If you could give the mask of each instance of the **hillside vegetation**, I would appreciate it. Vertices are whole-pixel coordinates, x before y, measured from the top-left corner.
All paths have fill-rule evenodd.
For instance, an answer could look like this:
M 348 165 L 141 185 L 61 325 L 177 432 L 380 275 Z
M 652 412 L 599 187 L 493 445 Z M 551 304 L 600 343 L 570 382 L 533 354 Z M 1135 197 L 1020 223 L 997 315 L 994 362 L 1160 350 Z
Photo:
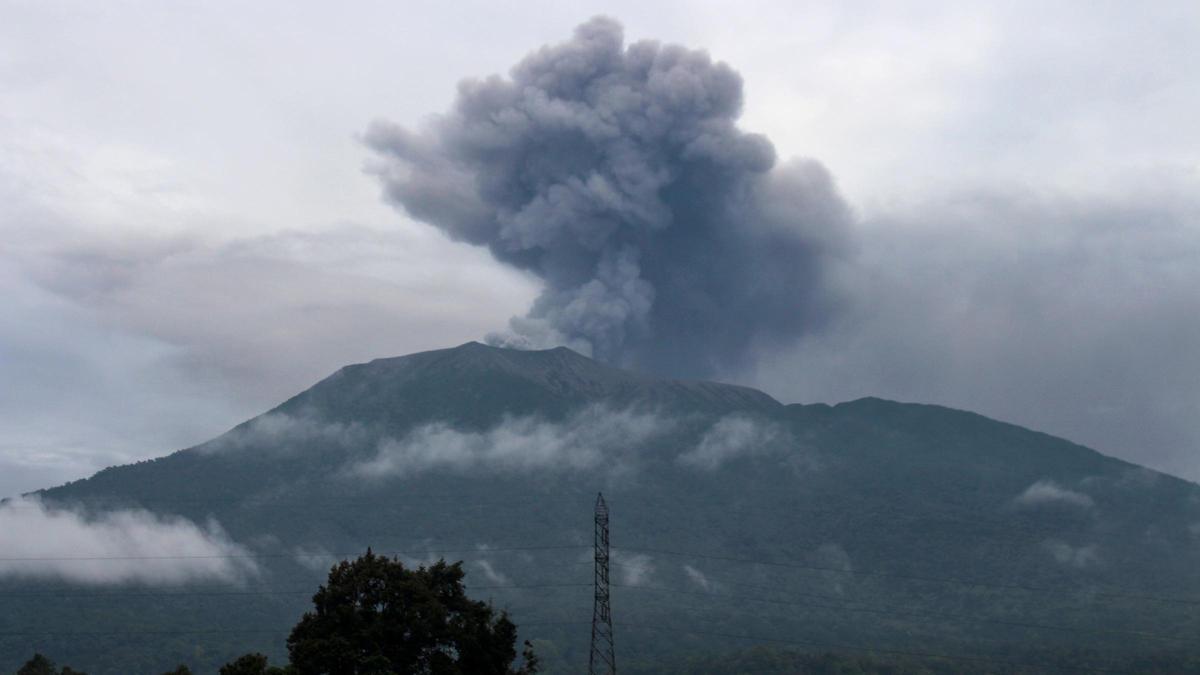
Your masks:
M 163 672 L 182 662 L 204 673 L 246 651 L 282 657 L 284 638 L 333 562 L 369 547 L 410 560 L 463 559 L 470 593 L 508 610 L 524 638 L 534 641 L 547 673 L 578 673 L 586 662 L 591 608 L 592 503 L 602 490 L 612 510 L 613 597 L 618 659 L 641 672 L 774 672 L 737 665 L 764 652 L 710 659 L 758 644 L 774 647 L 769 659 L 797 652 L 875 659 L 864 648 L 935 655 L 955 668 L 1003 666 L 978 659 L 1036 660 L 1067 652 L 1092 669 L 1156 657 L 1176 664 L 1196 652 L 1194 637 L 1200 629 L 1200 487 L 1047 435 L 958 410 L 869 398 L 836 405 L 785 405 L 753 389 L 713 383 L 660 380 L 608 367 L 565 349 L 521 352 L 473 344 L 346 367 L 291 400 L 205 444 L 42 492 L 44 503 L 92 513 L 135 507 L 218 526 L 246 550 L 256 569 L 237 584 L 94 587 L 9 582 L 0 590 L 8 606 L 0 626 L 0 672 L 13 671 L 36 650 L 95 675 Z M 786 672 L 952 672 L 937 670 L 870 670 L 848 664 L 847 669 Z

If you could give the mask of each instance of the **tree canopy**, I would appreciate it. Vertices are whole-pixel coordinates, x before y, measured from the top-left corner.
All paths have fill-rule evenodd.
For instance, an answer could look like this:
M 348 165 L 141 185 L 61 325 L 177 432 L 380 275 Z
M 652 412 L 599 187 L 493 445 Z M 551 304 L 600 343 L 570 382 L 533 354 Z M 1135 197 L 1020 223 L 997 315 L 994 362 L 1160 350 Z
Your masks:
M 34 653 L 36 654 L 17 671 L 17 675 L 87 675 L 66 665 L 60 671 L 54 662 L 45 656 L 39 653 Z
M 527 642 L 521 667 L 515 667 L 517 628 L 503 610 L 498 613 L 487 603 L 473 600 L 464 593 L 462 564 L 442 561 L 410 570 L 399 560 L 377 555 L 370 550 L 356 560 L 341 562 L 332 568 L 327 581 L 313 597 L 314 609 L 304 615 L 287 638 L 291 667 L 297 675 L 388 675 L 394 673 L 440 675 L 520 675 L 536 672 L 536 660 Z

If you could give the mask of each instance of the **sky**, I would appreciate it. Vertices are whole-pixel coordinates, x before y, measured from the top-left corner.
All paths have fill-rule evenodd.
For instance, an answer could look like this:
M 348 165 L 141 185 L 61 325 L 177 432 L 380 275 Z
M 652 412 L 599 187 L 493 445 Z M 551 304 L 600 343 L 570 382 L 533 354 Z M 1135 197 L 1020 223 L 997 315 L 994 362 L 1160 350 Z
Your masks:
M 871 395 L 964 408 L 1074 440 L 1116 457 L 1200 480 L 1200 125 L 1200 5 L 1165 1 L 1146 8 L 1123 2 L 744 2 L 552 2 L 175 3 L 0 0 L 0 495 L 17 494 L 197 444 L 281 402 L 345 364 L 458 344 L 506 329 L 555 283 L 542 274 L 497 260 L 488 247 L 451 239 L 445 226 L 420 220 L 382 196 L 380 147 L 368 135 L 380 123 L 418 131 L 454 108 L 460 80 L 502 74 L 542 45 L 562 43 L 595 15 L 609 16 L 623 26 L 626 45 L 649 39 L 703 51 L 741 75 L 743 98 L 736 129 L 768 138 L 780 168 L 800 159 L 829 177 L 830 198 L 846 205 L 837 248 L 822 271 L 822 292 L 834 310 L 789 338 L 741 346 L 746 357 L 716 364 L 705 375 L 762 388 L 785 402 L 835 402 Z

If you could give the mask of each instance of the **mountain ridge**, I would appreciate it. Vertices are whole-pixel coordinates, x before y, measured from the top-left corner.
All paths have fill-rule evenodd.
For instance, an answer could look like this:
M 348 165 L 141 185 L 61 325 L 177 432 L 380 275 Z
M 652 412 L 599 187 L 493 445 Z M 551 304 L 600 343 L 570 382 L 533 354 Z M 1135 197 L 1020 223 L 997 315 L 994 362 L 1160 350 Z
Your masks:
M 517 586 L 547 584 L 562 591 L 497 591 L 519 625 L 536 617 L 526 635 L 542 646 L 549 673 L 577 672 L 586 637 L 569 628 L 587 611 L 586 573 L 592 502 L 602 489 L 611 508 L 621 616 L 700 630 L 709 622 L 735 622 L 749 632 L 837 644 L 858 641 L 900 649 L 935 647 L 993 654 L 996 641 L 1047 648 L 1159 649 L 1142 643 L 1115 644 L 1088 631 L 1116 626 L 1149 633 L 1157 624 L 1200 630 L 1200 620 L 1188 608 L 1127 599 L 1080 613 L 1077 604 L 1115 587 L 1133 596 L 1200 597 L 1200 486 L 1107 456 L 1069 441 L 962 410 L 869 397 L 836 404 L 784 404 L 757 390 L 712 382 L 665 380 L 613 368 L 563 348 L 525 352 L 469 343 L 455 347 L 349 365 L 266 412 L 203 444 L 37 493 L 49 506 L 98 513 L 115 508 L 142 508 L 164 517 L 219 523 L 224 533 L 262 558 L 262 570 L 272 586 L 316 584 L 321 573 L 294 552 L 453 548 L 475 577 L 506 579 Z M 304 607 L 300 599 L 271 597 L 196 601 L 183 616 L 175 608 L 120 605 L 124 623 L 152 620 L 168 627 L 250 611 L 283 625 Z M 777 589 L 778 597 L 824 595 L 845 602 L 937 613 L 987 615 L 1004 627 L 919 620 L 910 614 L 868 621 L 835 605 L 800 610 L 787 605 L 751 606 L 729 594 L 744 583 Z M 281 634 L 267 642 L 180 636 L 163 653 L 223 656 L 253 650 L 281 654 Z M 640 659 L 716 648 L 701 638 L 668 644 L 629 634 L 622 647 Z M 56 652 L 100 675 L 122 672 L 104 665 L 95 648 L 61 641 Z M 646 588 L 673 589 L 703 604 L 684 612 Z M 20 655 L 0 616 L 0 669 Z M 29 602 L 19 611 L 52 622 L 56 604 Z M 1055 589 L 1056 596 L 1014 596 L 1022 586 Z M 104 646 L 115 655 L 140 649 L 133 639 Z M 1021 626 L 1063 624 L 1073 630 L 1054 634 Z M 982 587 L 919 579 L 984 579 Z M 747 559 L 783 564 L 745 565 Z

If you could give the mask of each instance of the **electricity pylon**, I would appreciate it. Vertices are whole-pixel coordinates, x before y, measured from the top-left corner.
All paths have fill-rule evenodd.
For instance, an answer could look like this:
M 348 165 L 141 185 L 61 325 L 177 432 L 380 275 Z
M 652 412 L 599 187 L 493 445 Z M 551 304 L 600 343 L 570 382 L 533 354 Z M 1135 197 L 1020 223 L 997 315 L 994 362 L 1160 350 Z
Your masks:
M 595 509 L 595 583 L 594 608 L 591 637 L 591 648 L 589 660 L 589 675 L 616 675 L 610 600 L 609 571 L 609 511 L 602 494 L 598 494 Z

